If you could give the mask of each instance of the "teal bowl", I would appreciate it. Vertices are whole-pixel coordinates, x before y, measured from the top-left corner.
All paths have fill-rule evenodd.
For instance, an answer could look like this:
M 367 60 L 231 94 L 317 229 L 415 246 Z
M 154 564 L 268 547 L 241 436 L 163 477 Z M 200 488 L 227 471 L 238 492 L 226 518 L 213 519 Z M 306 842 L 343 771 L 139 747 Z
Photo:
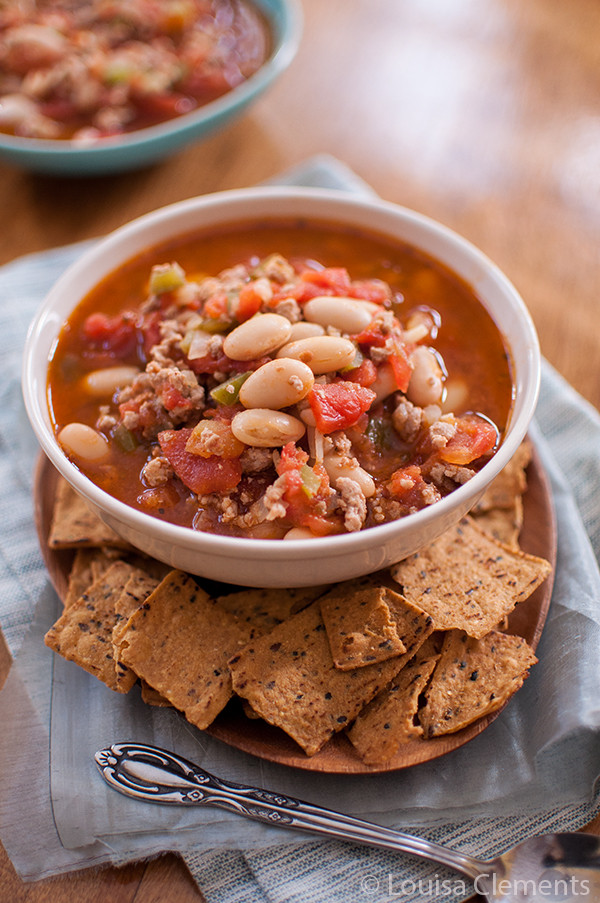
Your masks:
M 163 123 L 113 138 L 106 138 L 94 145 L 79 146 L 69 141 L 18 137 L 0 133 L 0 158 L 25 169 L 37 172 L 69 176 L 93 176 L 138 169 L 163 159 L 188 145 L 202 140 L 241 114 L 268 89 L 289 65 L 295 56 L 301 39 L 303 20 L 300 0 L 255 0 L 271 27 L 273 47 L 269 58 L 255 74 L 223 96 L 189 113 Z

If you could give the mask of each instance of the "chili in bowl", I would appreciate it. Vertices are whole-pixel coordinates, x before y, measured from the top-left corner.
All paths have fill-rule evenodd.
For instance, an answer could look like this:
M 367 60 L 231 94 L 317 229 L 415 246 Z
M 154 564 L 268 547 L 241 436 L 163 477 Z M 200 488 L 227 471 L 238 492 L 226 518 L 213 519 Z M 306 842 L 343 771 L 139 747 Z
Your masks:
M 539 351 L 534 328 L 519 294 L 490 261 L 465 240 L 436 223 L 395 205 L 324 190 L 260 188 L 205 196 L 168 207 L 134 221 L 100 242 L 57 282 L 31 327 L 25 353 L 23 384 L 28 413 L 43 450 L 66 479 L 116 531 L 138 548 L 176 567 L 214 579 L 251 586 L 287 586 L 334 582 L 368 573 L 404 558 L 442 533 L 469 510 L 520 445 L 533 412 L 539 384 Z
M 0 156 L 35 170 L 68 174 L 92 174 L 137 168 L 155 161 L 208 134 L 246 109 L 287 67 L 296 53 L 302 28 L 301 8 L 295 0 L 96 0 L 83 2 L 41 0 L 34 4 L 6 4 L 0 11 Z

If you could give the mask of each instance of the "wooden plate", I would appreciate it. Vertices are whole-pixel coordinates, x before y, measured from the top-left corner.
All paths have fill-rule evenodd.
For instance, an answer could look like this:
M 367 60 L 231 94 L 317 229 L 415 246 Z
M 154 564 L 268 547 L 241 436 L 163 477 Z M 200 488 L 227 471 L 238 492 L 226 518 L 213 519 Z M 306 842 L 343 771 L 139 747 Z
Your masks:
M 414 740 L 402 745 L 399 753 L 383 766 L 367 766 L 361 761 L 353 747 L 343 734 L 338 734 L 316 755 L 308 757 L 287 734 L 259 719 L 248 719 L 243 712 L 239 700 L 233 700 L 206 732 L 242 751 L 273 762 L 307 770 L 336 774 L 362 774 L 394 771 L 435 759 L 463 745 L 481 733 L 498 715 L 501 710 L 480 719 L 459 732 L 427 740 Z M 518 606 L 509 617 L 508 632 L 521 636 L 535 649 L 539 641 L 550 603 L 556 555 L 556 525 L 549 482 L 534 448 L 532 461 L 528 469 L 528 487 L 524 497 L 524 523 L 520 538 L 522 550 L 549 560 L 553 568 L 552 574 L 532 595 L 527 601 Z M 52 582 L 60 597 L 64 598 L 74 553 L 70 551 L 55 551 L 48 548 L 47 542 L 58 477 L 58 473 L 45 456 L 41 454 L 36 470 L 34 486 L 36 525 L 42 553 Z

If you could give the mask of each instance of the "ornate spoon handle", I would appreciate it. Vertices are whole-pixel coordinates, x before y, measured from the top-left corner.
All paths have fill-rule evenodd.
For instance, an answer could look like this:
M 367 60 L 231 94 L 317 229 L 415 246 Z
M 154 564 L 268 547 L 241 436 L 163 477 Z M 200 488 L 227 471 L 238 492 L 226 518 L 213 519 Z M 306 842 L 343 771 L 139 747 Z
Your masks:
M 308 831 L 348 841 L 404 852 L 442 863 L 475 879 L 482 872 L 485 863 L 466 855 L 409 835 L 263 789 L 249 787 L 220 779 L 185 759 L 158 747 L 123 741 L 95 753 L 96 764 L 106 782 L 121 793 L 142 800 L 161 803 L 192 805 L 213 805 L 258 821 Z

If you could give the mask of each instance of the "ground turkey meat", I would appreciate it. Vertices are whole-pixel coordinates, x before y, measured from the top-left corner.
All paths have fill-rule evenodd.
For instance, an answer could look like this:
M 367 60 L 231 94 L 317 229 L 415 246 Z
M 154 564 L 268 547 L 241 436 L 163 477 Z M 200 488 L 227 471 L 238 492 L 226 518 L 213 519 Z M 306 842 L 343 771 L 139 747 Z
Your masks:
M 146 371 L 138 376 L 131 385 L 122 390 L 117 397 L 123 424 L 128 429 L 134 432 L 141 432 L 144 438 L 154 439 L 161 430 L 171 428 L 184 422 L 194 413 L 204 409 L 204 390 L 191 370 L 178 367 L 161 367 L 158 362 L 152 361 L 147 366 Z
M 162 366 L 172 366 L 177 358 L 180 356 L 180 345 L 182 338 L 182 334 L 180 330 L 180 325 L 174 320 L 168 320 L 161 323 L 159 327 L 161 338 L 161 342 L 153 346 L 150 351 L 150 355 L 151 359 Z
M 412 442 L 416 437 L 423 423 L 423 410 L 415 405 L 406 398 L 403 397 L 395 409 L 392 416 L 392 422 L 395 429 L 399 436 L 406 442 Z
M 448 492 L 453 490 L 456 484 L 461 485 L 465 483 L 475 475 L 475 471 L 467 467 L 440 462 L 433 465 L 429 471 L 428 478 L 438 486 Z
M 347 477 L 339 477 L 336 481 L 336 489 L 340 494 L 338 505 L 344 515 L 344 524 L 347 531 L 352 532 L 361 530 L 366 518 L 367 512 L 366 500 L 361 488 L 357 482 Z
M 258 270 L 262 275 L 282 285 L 289 283 L 293 283 L 296 277 L 295 271 L 291 265 L 284 257 L 279 254 L 272 254 L 260 263 Z
M 285 484 L 277 485 L 280 480 L 276 480 L 275 483 L 268 487 L 261 501 L 266 509 L 266 520 L 271 521 L 276 519 L 285 517 L 286 513 L 286 506 L 282 500 L 285 490 Z
M 455 421 L 448 421 L 442 419 L 432 424 L 429 430 L 429 434 L 434 448 L 444 448 L 456 433 L 457 426 Z
M 174 473 L 170 464 L 164 456 L 160 456 L 152 459 L 144 465 L 141 475 L 144 481 L 148 486 L 153 488 L 164 485 L 173 477 Z
M 301 309 L 296 300 L 292 298 L 288 298 L 280 301 L 275 305 L 274 312 L 286 318 L 292 323 L 296 323 L 302 319 Z

